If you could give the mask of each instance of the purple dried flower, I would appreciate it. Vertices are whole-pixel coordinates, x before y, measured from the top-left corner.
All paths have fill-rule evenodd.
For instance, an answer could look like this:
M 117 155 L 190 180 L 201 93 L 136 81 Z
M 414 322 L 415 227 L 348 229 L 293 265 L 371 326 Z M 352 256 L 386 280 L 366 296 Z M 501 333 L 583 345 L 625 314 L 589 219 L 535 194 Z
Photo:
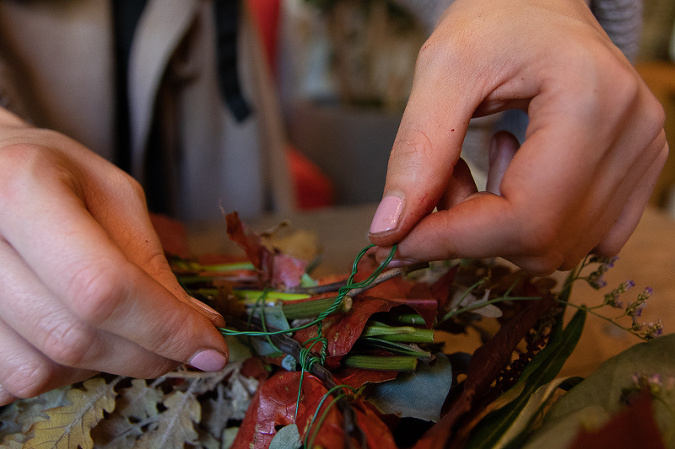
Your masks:
M 589 284 L 592 288 L 599 289 L 604 287 L 608 284 L 604 279 L 604 273 L 614 266 L 614 264 L 618 258 L 617 256 L 611 257 L 606 257 L 592 256 L 589 260 L 589 262 L 594 263 L 600 263 L 600 266 L 593 272 L 588 275 L 586 279 Z
M 624 293 L 636 285 L 632 280 L 628 280 L 621 284 L 616 288 L 609 293 L 605 295 L 604 300 L 604 305 L 608 305 L 615 308 L 623 308 L 623 303 L 619 301 L 620 294 Z

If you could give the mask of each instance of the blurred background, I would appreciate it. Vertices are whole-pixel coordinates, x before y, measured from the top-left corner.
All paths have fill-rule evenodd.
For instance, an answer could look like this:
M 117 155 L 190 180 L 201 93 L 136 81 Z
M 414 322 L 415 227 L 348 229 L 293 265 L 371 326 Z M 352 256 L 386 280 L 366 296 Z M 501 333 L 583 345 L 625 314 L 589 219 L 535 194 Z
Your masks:
M 289 163 L 296 189 L 300 210 L 327 206 L 378 202 L 381 197 L 388 157 L 410 89 L 417 52 L 434 26 L 428 19 L 441 2 L 418 1 L 413 8 L 405 7 L 407 0 L 281 0 L 277 3 L 269 0 L 252 0 L 254 14 L 260 26 L 262 38 L 279 96 L 289 150 Z M 675 0 L 644 0 L 644 23 L 639 55 L 636 68 L 665 108 L 667 117 L 666 129 L 671 149 L 675 144 Z M 484 183 L 483 171 L 486 166 L 486 150 L 492 131 L 522 112 L 516 111 L 506 117 L 496 116 L 473 120 L 463 148 L 463 157 L 469 162 L 479 187 Z M 675 154 L 671 155 L 652 197 L 651 203 L 675 216 Z

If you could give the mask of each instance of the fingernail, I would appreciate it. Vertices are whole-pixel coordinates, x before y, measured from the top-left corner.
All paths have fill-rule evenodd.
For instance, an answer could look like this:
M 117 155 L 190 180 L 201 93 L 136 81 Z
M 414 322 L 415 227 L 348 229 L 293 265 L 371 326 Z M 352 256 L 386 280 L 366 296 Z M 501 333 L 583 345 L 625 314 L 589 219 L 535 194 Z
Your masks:
M 405 258 L 400 258 L 402 259 L 395 259 L 391 260 L 387 266 L 389 268 L 397 268 L 406 267 L 414 264 L 420 262 L 417 260 Z
M 202 371 L 209 372 L 214 372 L 223 369 L 227 363 L 228 359 L 225 355 L 213 349 L 209 349 L 197 353 L 189 362 L 190 365 Z
M 403 202 L 399 197 L 390 195 L 383 198 L 378 207 L 371 223 L 370 230 L 370 234 L 375 234 L 389 231 L 395 229 L 397 226 L 401 215 Z
M 220 314 L 210 307 L 203 302 L 193 297 L 189 296 L 188 298 L 193 305 L 197 306 L 207 317 L 215 326 L 220 327 L 225 327 L 225 321 L 221 314 Z

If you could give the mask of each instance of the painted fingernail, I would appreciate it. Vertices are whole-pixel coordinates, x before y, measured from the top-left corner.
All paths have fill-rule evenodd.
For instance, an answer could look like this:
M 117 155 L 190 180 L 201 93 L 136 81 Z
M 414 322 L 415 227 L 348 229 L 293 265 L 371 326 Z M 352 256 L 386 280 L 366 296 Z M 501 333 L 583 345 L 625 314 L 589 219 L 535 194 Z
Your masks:
M 190 365 L 202 371 L 209 372 L 214 372 L 223 369 L 227 363 L 228 359 L 225 355 L 213 349 L 209 349 L 197 353 L 189 362 Z
M 389 267 L 387 268 L 395 268 L 406 267 L 414 264 L 420 262 L 417 260 L 406 258 L 402 258 L 400 259 L 395 259 L 391 260 L 387 266 Z
M 402 210 L 403 203 L 400 197 L 390 195 L 383 198 L 378 207 L 371 223 L 370 230 L 370 234 L 375 234 L 389 231 L 395 229 L 398 224 Z

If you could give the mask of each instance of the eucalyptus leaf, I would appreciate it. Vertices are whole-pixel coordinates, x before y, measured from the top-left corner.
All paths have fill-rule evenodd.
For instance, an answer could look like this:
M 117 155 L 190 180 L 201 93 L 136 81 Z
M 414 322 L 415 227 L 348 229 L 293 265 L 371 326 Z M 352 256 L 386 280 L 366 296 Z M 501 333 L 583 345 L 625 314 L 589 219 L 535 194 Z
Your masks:
M 264 319 L 266 324 L 281 330 L 288 330 L 290 327 L 287 320 L 282 311 L 282 307 L 264 307 Z M 270 341 L 264 338 L 251 338 L 251 345 L 256 354 L 263 356 L 270 356 L 280 354 L 279 349 L 274 346 Z M 260 310 L 256 310 L 253 316 L 262 319 Z
M 269 446 L 269 449 L 298 449 L 302 446 L 302 442 L 297 425 L 295 424 L 290 424 L 283 427 L 276 433 Z
M 432 365 L 421 363 L 416 371 L 409 373 L 402 373 L 394 380 L 374 385 L 368 397 L 368 401 L 372 403 L 384 414 L 394 414 L 401 417 L 410 417 L 433 422 L 437 421 L 440 417 L 441 408 L 452 384 L 452 368 L 448 358 L 443 354 L 436 354 L 436 362 Z M 420 392 L 428 392 L 421 395 Z
M 655 376 L 660 380 L 661 387 L 652 391 L 654 416 L 667 447 L 675 448 L 675 385 L 675 333 L 644 343 L 637 344 L 603 363 L 597 370 L 558 401 L 551 409 L 545 418 L 543 427 L 530 438 L 528 448 L 549 447 L 538 443 L 546 440 L 545 435 L 559 437 L 563 431 L 572 439 L 583 425 L 587 429 L 597 428 L 602 424 L 589 417 L 588 409 L 600 410 L 610 417 L 623 408 L 622 397 L 625 389 L 636 388 L 634 375 Z

